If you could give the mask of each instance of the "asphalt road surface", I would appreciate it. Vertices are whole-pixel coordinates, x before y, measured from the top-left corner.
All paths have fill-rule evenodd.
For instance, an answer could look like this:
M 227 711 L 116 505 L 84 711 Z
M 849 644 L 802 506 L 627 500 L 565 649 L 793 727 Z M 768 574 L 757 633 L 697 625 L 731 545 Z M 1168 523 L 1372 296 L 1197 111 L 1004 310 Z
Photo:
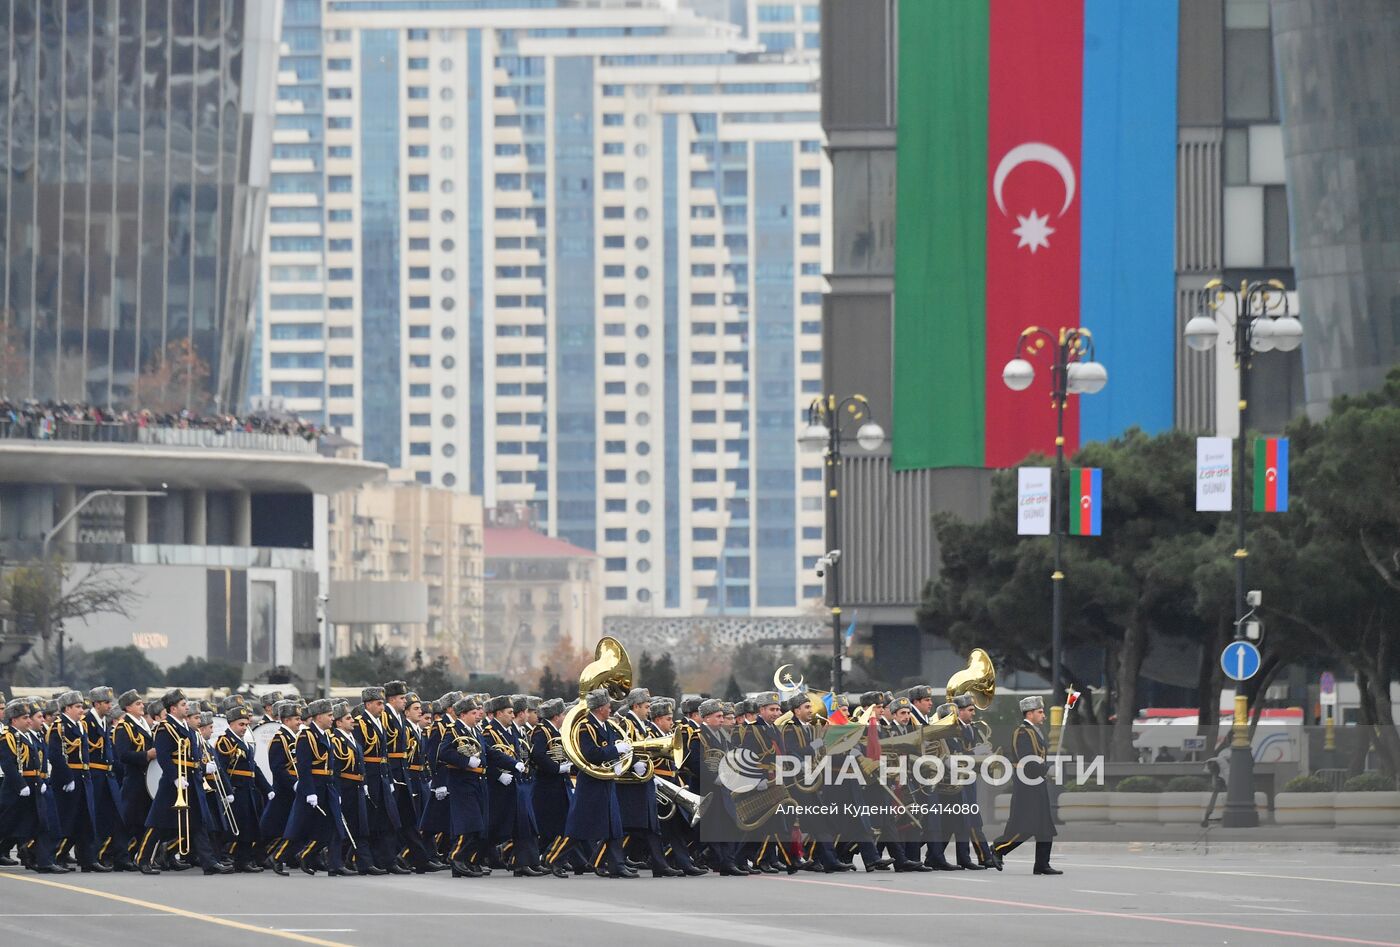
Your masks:
M 495 943 L 505 945 L 615 944 L 845 944 L 875 947 L 929 943 L 1243 945 L 1327 943 L 1400 946 L 1400 853 L 1353 853 L 1293 849 L 1223 854 L 1130 852 L 1121 847 L 1056 853 L 1061 877 L 1032 877 L 1029 852 L 1012 858 L 1004 872 L 769 876 L 613 881 L 590 877 L 516 879 L 500 872 L 487 879 L 453 879 L 447 874 L 371 878 L 277 877 L 269 873 L 212 878 L 193 872 L 147 877 L 133 874 L 40 876 L 14 869 L 0 870 L 0 944 L 118 946 L 182 943 L 275 947 L 280 944 L 363 945 Z

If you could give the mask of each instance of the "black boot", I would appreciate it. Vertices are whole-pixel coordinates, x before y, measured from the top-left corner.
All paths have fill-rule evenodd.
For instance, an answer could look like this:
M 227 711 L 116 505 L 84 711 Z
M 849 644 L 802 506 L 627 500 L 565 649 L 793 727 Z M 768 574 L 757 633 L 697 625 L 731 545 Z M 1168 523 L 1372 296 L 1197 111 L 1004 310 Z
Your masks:
M 1064 872 L 1052 867 L 1049 862 L 1053 841 L 1043 841 L 1037 840 L 1034 868 L 1033 873 L 1037 875 L 1060 875 Z

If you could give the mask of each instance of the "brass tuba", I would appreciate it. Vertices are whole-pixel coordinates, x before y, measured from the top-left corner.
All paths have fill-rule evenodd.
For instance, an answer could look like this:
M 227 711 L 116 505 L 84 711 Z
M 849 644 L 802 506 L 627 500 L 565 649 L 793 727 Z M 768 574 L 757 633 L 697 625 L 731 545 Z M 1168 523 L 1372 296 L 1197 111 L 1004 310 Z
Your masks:
M 948 701 L 961 694 L 972 694 L 975 706 L 978 710 L 985 710 L 989 708 L 995 695 L 996 673 L 992 660 L 985 650 L 978 648 L 972 651 L 969 657 L 968 666 L 952 675 L 947 683 L 946 696 Z
M 611 764 L 597 765 L 588 762 L 582 755 L 577 732 L 587 714 L 586 697 L 591 690 L 605 688 L 613 699 L 624 698 L 632 686 L 632 669 L 630 660 L 621 642 L 609 636 L 603 636 L 595 647 L 595 659 L 582 669 L 579 680 L 579 702 L 567 712 L 560 728 L 560 741 L 565 755 L 578 771 L 600 780 L 612 780 L 616 778 Z M 626 772 L 630 770 L 633 758 L 631 752 L 620 759 Z

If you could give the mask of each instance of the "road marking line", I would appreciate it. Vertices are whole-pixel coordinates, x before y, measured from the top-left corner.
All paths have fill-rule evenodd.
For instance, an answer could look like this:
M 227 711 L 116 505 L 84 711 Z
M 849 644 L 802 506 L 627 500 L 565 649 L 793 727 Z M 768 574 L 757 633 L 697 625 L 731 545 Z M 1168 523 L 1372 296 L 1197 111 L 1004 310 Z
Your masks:
M 220 917 L 196 913 L 172 906 L 70 884 L 6 873 L 2 878 L 102 898 L 137 907 L 145 908 L 167 914 L 251 933 L 269 935 L 297 942 L 317 945 L 321 947 L 351 947 L 342 943 L 245 923 Z
M 1376 947 L 1400 947 L 1400 942 L 1371 940 L 1337 935 L 1318 934 L 1157 915 L 1110 911 L 1056 905 L 902 889 L 885 888 L 862 884 L 793 878 L 768 879 L 775 882 L 828 886 L 890 894 L 895 894 L 1017 907 L 1068 914 L 1134 921 L 1154 921 L 1160 923 L 1262 934 L 1299 939 Z
M 1131 897 L 1139 897 L 1140 893 L 1119 892 L 1090 889 L 1072 889 L 1077 893 L 1083 893 L 1097 895 Z
M 1107 865 L 1077 862 L 1076 867 L 1168 872 L 1256 878 L 1276 880 L 1323 882 L 1364 886 L 1375 886 L 1400 888 L 1400 882 L 1390 882 L 1344 879 L 1328 877 L 1298 876 L 1259 873 L 1245 870 L 1220 870 L 1177 868 L 1137 865 Z

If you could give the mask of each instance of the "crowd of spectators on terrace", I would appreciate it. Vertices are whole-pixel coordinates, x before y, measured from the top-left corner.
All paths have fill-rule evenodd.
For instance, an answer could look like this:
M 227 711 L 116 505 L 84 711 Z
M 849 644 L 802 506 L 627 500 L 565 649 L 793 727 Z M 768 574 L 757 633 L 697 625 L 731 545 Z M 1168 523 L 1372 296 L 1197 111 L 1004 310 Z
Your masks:
M 176 412 L 155 412 L 147 409 L 117 410 L 79 402 L 65 401 L 12 400 L 0 398 L 0 436 L 35 439 L 66 439 L 83 429 L 102 430 L 151 428 L 162 429 L 202 430 L 217 433 L 256 433 L 295 436 L 310 441 L 316 440 L 321 432 L 315 425 L 290 415 L 259 413 L 240 415 L 225 413 L 202 413 L 186 409 Z

